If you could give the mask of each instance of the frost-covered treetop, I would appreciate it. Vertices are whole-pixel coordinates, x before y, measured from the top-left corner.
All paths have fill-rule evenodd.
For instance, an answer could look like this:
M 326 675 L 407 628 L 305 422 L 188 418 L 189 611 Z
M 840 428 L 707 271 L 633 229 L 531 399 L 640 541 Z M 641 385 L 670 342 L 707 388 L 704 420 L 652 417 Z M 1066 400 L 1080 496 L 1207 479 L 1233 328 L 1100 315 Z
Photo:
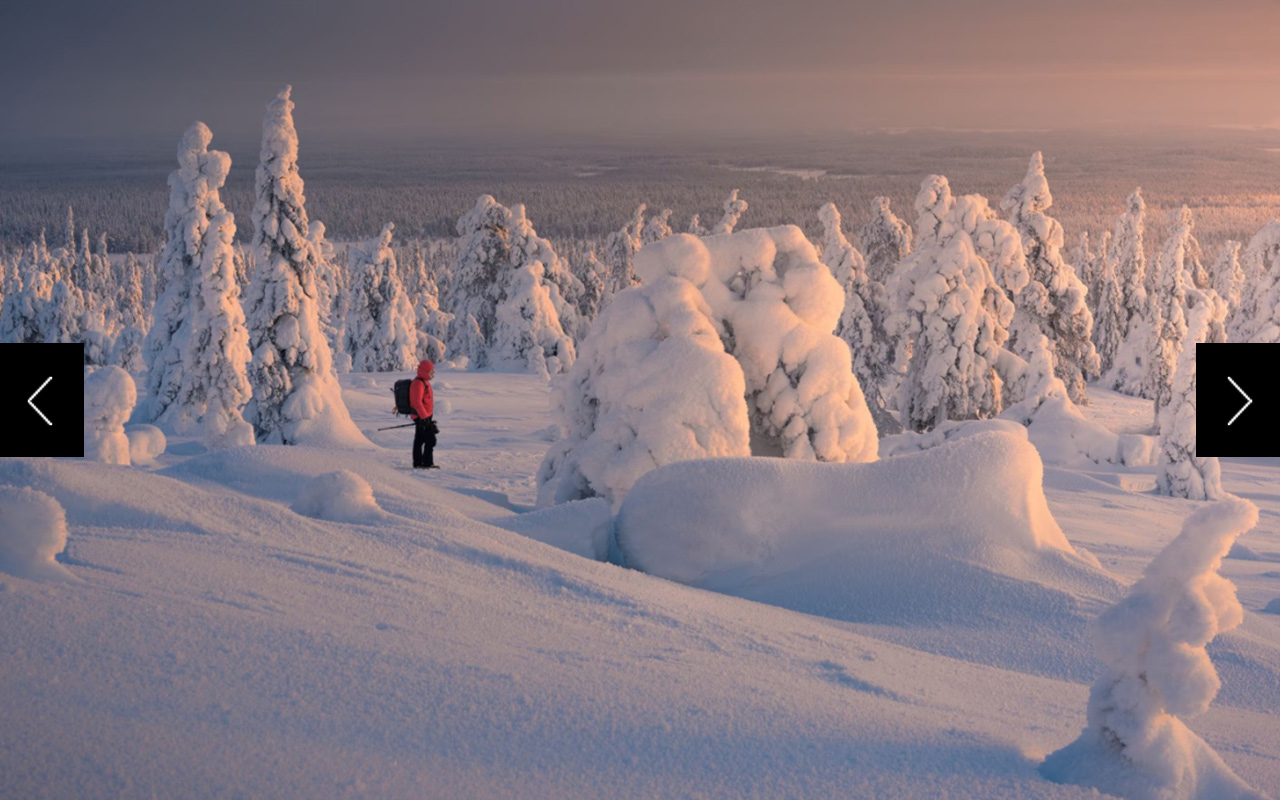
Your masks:
M 943 221 L 951 211 L 954 201 L 949 183 L 945 176 L 931 175 L 925 178 L 917 195 L 914 206 L 917 217 L 915 227 L 916 246 L 920 247 L 939 241 Z
M 486 228 L 505 227 L 510 213 L 508 209 L 497 202 L 493 196 L 486 194 L 478 198 L 475 206 L 460 217 L 456 227 L 459 236 L 466 236 Z
M 184 209 L 190 209 L 224 184 L 231 165 L 230 155 L 225 152 L 207 149 L 213 138 L 210 129 L 202 122 L 197 121 L 188 128 L 180 141 L 177 154 L 180 169 L 170 174 L 169 183 L 176 191 L 183 191 L 188 201 L 182 205 Z M 170 212 L 176 211 L 171 201 Z
M 306 250 L 309 225 L 305 210 L 304 183 L 297 169 L 298 139 L 292 116 L 294 105 L 290 98 L 291 86 L 285 86 L 268 105 L 263 124 L 263 134 L 259 165 L 256 171 L 257 199 L 253 212 L 255 233 L 255 246 L 261 246 L 264 241 L 283 239 L 289 248 L 298 251 Z
M 1053 200 L 1045 174 L 1042 153 L 1038 150 L 1031 157 L 1026 175 L 1021 183 L 1014 186 L 1006 195 L 1001 204 L 1003 210 L 1018 217 L 1022 217 L 1045 212 L 1053 205 Z

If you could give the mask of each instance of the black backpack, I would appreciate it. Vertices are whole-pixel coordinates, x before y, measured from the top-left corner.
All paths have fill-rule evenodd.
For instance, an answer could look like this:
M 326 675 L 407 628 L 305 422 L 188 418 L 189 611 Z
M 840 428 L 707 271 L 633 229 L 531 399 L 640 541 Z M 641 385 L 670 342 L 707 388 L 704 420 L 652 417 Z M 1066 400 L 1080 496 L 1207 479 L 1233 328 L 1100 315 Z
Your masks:
M 414 413 L 410 400 L 410 388 L 413 381 L 420 378 L 397 380 L 392 389 L 396 407 L 395 414 L 409 415 Z

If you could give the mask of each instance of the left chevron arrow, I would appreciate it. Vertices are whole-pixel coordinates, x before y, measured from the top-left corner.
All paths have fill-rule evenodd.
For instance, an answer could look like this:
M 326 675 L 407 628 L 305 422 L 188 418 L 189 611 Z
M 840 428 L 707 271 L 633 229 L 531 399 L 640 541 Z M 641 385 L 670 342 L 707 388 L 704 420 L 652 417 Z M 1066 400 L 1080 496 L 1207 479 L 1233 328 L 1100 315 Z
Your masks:
M 28 399 L 28 405 L 45 421 L 47 425 L 52 426 L 52 422 L 47 417 L 35 404 L 35 399 L 48 385 L 53 380 L 50 375 Z

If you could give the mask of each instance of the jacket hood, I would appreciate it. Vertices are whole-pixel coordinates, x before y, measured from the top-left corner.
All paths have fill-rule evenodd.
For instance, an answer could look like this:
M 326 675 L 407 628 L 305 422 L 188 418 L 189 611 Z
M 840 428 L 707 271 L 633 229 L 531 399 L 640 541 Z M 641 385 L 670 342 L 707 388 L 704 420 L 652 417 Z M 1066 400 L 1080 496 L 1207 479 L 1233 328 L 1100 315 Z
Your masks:
M 428 360 L 424 360 L 419 363 L 417 373 L 418 377 L 428 380 L 434 375 L 434 363 Z

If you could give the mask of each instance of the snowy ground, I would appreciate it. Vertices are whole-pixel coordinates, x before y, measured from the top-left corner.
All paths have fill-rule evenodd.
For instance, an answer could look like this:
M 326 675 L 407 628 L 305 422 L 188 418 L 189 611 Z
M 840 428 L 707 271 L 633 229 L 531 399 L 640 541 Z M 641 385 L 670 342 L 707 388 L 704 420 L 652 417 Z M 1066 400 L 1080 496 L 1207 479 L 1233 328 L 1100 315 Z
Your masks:
M 385 450 L 361 453 L 270 447 L 203 454 L 194 442 L 175 441 L 154 469 L 111 467 L 72 460 L 0 459 L 0 484 L 29 486 L 54 496 L 65 506 L 71 534 L 63 561 L 78 581 L 44 584 L 0 573 L 0 797 L 632 797 L 1085 798 L 1096 793 L 1046 782 L 1035 770 L 1041 758 L 1078 736 L 1093 673 L 1080 622 L 1100 608 L 1101 598 L 1083 595 L 1041 612 L 1037 636 L 1061 633 L 1063 646 L 1051 653 L 1016 647 L 1026 630 L 1008 629 L 1003 647 L 973 648 L 965 597 L 957 597 L 957 622 L 905 618 L 897 624 L 836 620 L 685 586 L 578 557 L 501 528 L 532 508 L 534 473 L 548 445 L 547 385 L 534 376 L 440 372 L 436 382 L 442 471 L 409 471 L 410 429 L 370 434 Z M 1225 687 L 1210 711 L 1190 723 L 1243 779 L 1275 795 L 1280 786 L 1280 616 L 1258 612 L 1280 592 L 1280 459 L 1229 459 L 1224 465 L 1226 488 L 1259 504 L 1263 520 L 1223 566 L 1247 609 L 1244 626 L 1210 646 Z M 1072 544 L 1096 555 L 1106 569 L 1128 583 L 1172 536 L 1195 504 L 1153 495 L 1153 469 L 1049 467 L 1043 480 L 1051 511 Z M 363 524 L 324 522 L 290 510 L 311 477 L 348 469 L 369 481 L 379 506 Z M 362 430 L 391 424 L 390 375 L 344 377 L 347 403 Z M 1122 432 L 1143 432 L 1148 404 L 1096 391 L 1089 414 Z

